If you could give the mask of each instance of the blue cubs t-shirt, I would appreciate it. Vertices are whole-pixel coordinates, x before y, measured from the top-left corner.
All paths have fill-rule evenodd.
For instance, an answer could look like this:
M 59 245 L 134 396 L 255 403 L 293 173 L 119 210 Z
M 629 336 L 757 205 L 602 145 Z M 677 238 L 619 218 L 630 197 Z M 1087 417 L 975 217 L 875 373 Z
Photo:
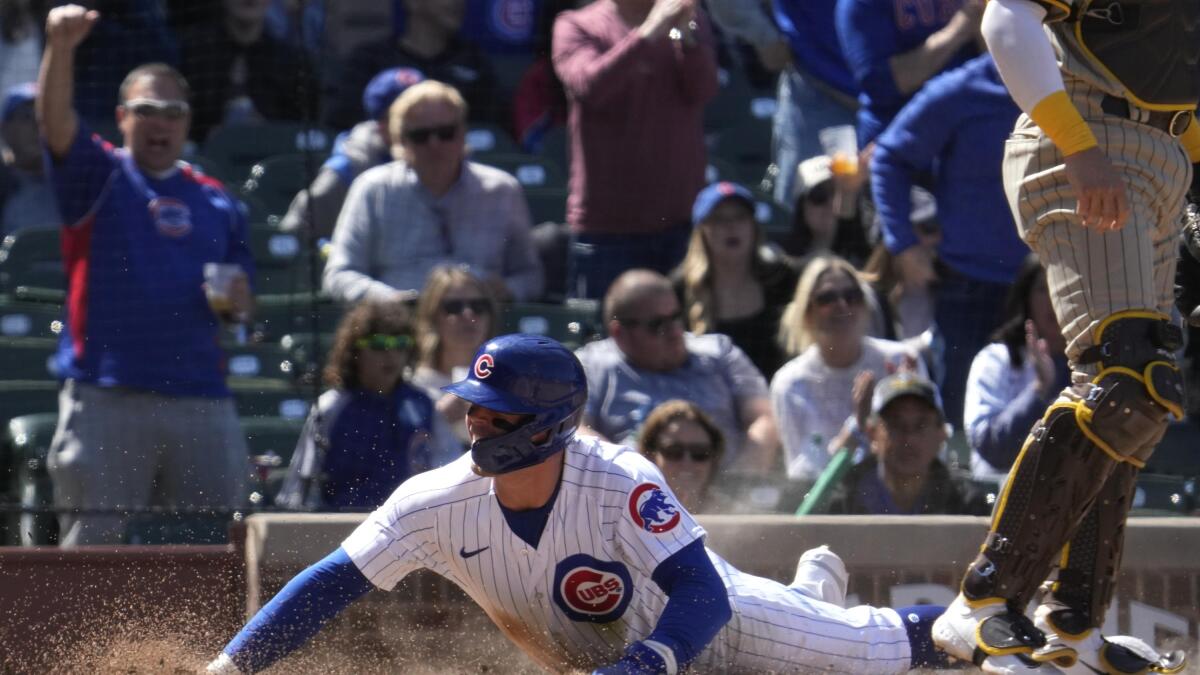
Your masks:
M 223 262 L 241 265 L 253 280 L 253 259 L 247 243 L 247 225 L 236 200 L 216 181 L 181 165 L 160 179 L 142 173 L 125 150 L 114 148 L 82 127 L 64 159 L 47 162 L 63 220 L 62 246 L 68 291 L 66 321 L 57 356 L 61 377 L 104 386 L 121 386 L 179 396 L 227 397 L 223 354 L 218 344 L 219 322 L 207 302 L 202 286 L 204 263 Z

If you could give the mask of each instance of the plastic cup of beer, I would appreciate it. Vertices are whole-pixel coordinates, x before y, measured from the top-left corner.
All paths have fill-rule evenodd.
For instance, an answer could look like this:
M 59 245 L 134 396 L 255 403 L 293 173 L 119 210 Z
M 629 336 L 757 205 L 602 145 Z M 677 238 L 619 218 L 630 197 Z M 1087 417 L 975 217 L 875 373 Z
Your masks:
M 203 265 L 203 272 L 205 283 L 205 290 L 207 301 L 214 312 L 220 315 L 227 315 L 232 313 L 233 305 L 230 293 L 235 279 L 245 277 L 246 273 L 240 265 L 235 264 L 210 262 Z
M 854 175 L 858 173 L 858 148 L 856 130 L 852 125 L 841 125 L 825 128 L 819 131 L 819 139 L 825 154 L 831 158 L 831 172 L 836 175 Z

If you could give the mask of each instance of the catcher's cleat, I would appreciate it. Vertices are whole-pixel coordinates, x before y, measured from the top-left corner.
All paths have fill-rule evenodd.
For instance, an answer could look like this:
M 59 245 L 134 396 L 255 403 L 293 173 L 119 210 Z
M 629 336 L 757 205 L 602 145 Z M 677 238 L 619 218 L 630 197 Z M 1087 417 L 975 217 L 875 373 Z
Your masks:
M 943 614 L 933 623 L 932 636 L 937 646 L 951 656 L 978 666 L 983 672 L 998 675 L 1014 675 L 1038 670 L 1051 671 L 1050 665 L 1043 668 L 1041 663 L 1033 660 L 1030 655 L 1045 644 L 1045 638 L 1029 619 L 1020 613 L 1010 610 L 1003 599 L 995 598 L 982 601 L 969 601 L 961 592 Z
M 1070 610 L 1041 605 L 1035 613 L 1035 625 L 1046 636 L 1046 644 L 1029 655 L 1034 661 L 1051 664 L 1065 675 L 1139 675 L 1145 673 L 1179 673 L 1186 667 L 1186 654 L 1181 649 L 1162 654 L 1138 638 L 1127 636 L 1104 637 L 1097 629 L 1086 629 L 1076 633 L 1069 628 L 1071 616 Z

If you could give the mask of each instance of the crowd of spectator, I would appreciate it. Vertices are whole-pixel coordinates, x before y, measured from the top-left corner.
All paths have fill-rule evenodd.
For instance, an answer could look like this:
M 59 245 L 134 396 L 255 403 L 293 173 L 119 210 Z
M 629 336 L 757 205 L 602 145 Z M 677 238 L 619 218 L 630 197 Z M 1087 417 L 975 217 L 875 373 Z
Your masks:
M 0 232 L 61 223 L 68 293 L 60 371 L 65 381 L 50 462 L 60 508 L 138 507 L 160 497 L 180 506 L 236 506 L 245 478 L 238 464 L 246 453 L 223 375 L 217 332 L 254 312 L 255 264 L 237 194 L 181 159 L 220 128 L 302 120 L 339 133 L 332 150 L 277 222 L 325 257 L 320 287 L 346 310 L 325 359 L 324 392 L 312 407 L 275 504 L 305 510 L 371 508 L 407 476 L 455 457 L 467 444 L 463 403 L 440 388 L 461 378 L 511 303 L 553 300 L 596 309 L 597 338 L 578 347 L 591 389 L 582 422 L 587 433 L 641 447 L 691 511 L 790 511 L 841 452 L 853 460 L 826 507 L 836 513 L 987 513 L 986 491 L 1002 480 L 1031 424 L 1067 378 L 1064 350 L 1040 265 L 1017 236 L 999 178 L 1002 147 L 1018 112 L 977 36 L 982 0 L 908 3 L 902 11 L 880 0 L 535 0 L 519 36 L 479 25 L 463 0 L 397 0 L 391 34 L 332 52 L 322 45 L 326 3 L 243 0 L 197 3 L 116 0 L 53 10 L 31 0 L 0 5 Z M 761 185 L 705 180 L 712 140 L 704 115 L 732 70 L 774 81 L 773 138 Z M 565 134 L 568 156 L 564 218 L 537 235 L 523 182 L 475 156 L 466 132 L 476 122 L 509 129 L 519 148 L 533 155 L 556 129 Z M 120 523 L 71 514 L 62 518 L 64 544 L 114 541 Z M 821 130 L 853 124 L 859 151 L 847 164 L 821 145 Z M 234 288 L 215 302 L 208 264 L 240 268 Z M 527 58 L 520 80 L 502 84 L 493 62 L 517 53 Z M 763 200 L 773 200 L 787 227 L 768 232 L 759 218 Z M 113 109 L 119 150 L 90 133 L 114 126 Z M 208 455 L 215 446 L 232 456 L 223 468 Z

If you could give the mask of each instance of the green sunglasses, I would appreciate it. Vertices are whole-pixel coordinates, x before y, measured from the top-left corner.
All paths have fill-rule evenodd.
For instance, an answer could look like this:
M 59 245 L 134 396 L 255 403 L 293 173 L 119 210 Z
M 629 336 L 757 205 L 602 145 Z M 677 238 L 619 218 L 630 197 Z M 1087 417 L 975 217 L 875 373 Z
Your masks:
M 407 351 L 412 349 L 414 345 L 413 337 L 406 335 L 373 334 L 355 340 L 355 346 L 360 349 L 369 349 L 375 351 Z

